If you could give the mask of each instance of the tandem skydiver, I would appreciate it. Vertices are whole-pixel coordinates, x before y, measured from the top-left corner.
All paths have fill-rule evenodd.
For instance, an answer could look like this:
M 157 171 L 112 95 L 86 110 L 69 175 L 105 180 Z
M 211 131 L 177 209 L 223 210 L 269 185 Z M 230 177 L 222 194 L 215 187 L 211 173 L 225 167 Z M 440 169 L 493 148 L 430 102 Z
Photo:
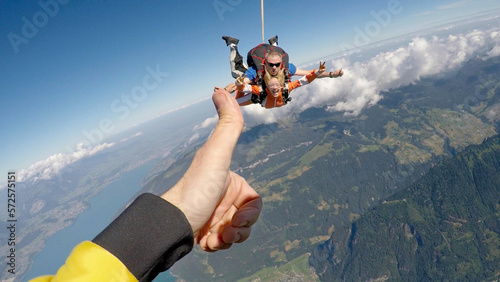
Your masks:
M 284 50 L 278 46 L 278 36 L 276 35 L 268 40 L 269 44 L 261 44 L 251 50 L 249 53 L 255 50 L 257 53 L 259 48 L 264 50 L 264 58 L 258 56 L 256 57 L 248 53 L 247 60 L 248 67 L 243 61 L 243 57 L 240 55 L 237 46 L 240 40 L 229 36 L 223 36 L 222 38 L 230 48 L 230 57 L 231 73 L 234 79 L 244 75 L 245 73 L 245 83 L 259 84 L 259 71 L 270 73 L 272 75 L 276 75 L 279 69 L 286 69 L 288 72 L 288 76 L 304 76 L 310 74 L 312 70 L 303 70 L 288 62 L 288 56 Z M 336 78 L 343 75 L 342 69 L 337 69 L 339 70 L 328 72 L 324 72 L 316 78 L 326 78 L 324 77 Z M 271 58 L 266 58 L 267 53 L 274 50 L 278 52 L 283 56 L 274 56 Z M 236 90 L 236 86 L 233 82 L 224 88 L 232 93 Z M 283 58 L 287 59 L 284 62 Z M 260 59 L 263 62 L 259 62 Z

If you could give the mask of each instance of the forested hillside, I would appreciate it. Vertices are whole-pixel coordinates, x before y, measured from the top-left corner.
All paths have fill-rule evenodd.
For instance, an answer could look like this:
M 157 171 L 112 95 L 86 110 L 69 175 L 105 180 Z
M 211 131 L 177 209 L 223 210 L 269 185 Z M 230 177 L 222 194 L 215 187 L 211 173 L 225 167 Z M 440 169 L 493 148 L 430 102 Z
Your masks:
M 306 281 L 317 279 L 315 274 L 308 271 L 308 255 L 330 238 L 332 234 L 347 227 L 397 192 L 427 173 L 430 168 L 446 158 L 453 156 L 472 144 L 480 144 L 487 138 L 497 134 L 500 108 L 500 57 L 486 61 L 475 59 L 466 64 L 462 70 L 440 78 L 424 79 L 416 84 L 383 93 L 384 99 L 355 117 L 344 116 L 340 113 L 326 111 L 326 108 L 313 108 L 274 124 L 262 125 L 252 128 L 243 133 L 236 148 L 231 169 L 245 177 L 264 199 L 264 210 L 248 241 L 223 252 L 209 253 L 194 251 L 174 266 L 171 272 L 189 281 L 205 281 L 209 280 L 234 281 L 238 279 L 287 280 L 291 277 Z M 162 163 L 167 169 L 148 182 L 143 191 L 156 192 L 173 185 L 187 168 L 198 145 L 186 149 L 182 148 Z M 326 262 L 316 262 L 316 271 L 323 276 L 332 269 Z M 323 254 L 315 259 L 329 257 Z
M 323 281 L 371 281 L 379 279 L 386 280 L 415 281 L 488 281 L 499 278 L 500 274 L 500 137 L 487 139 L 482 145 L 469 147 L 462 153 L 435 166 L 424 176 L 412 185 L 389 198 L 346 228 L 334 232 L 331 239 L 320 246 L 311 256 L 310 261 Z

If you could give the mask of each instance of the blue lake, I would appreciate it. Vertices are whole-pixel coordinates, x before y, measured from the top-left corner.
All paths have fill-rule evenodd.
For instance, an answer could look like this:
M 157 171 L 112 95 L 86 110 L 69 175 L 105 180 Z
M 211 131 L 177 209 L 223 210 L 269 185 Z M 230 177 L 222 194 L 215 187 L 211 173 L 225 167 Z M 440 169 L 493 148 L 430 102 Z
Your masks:
M 52 274 L 56 273 L 59 267 L 63 265 L 67 257 L 76 245 L 85 240 L 91 240 L 111 222 L 124 205 L 128 203 L 129 201 L 141 187 L 141 180 L 148 174 L 154 163 L 150 162 L 128 172 L 123 174 L 120 178 L 106 186 L 99 194 L 92 198 L 89 202 L 90 207 L 79 215 L 74 223 L 70 226 L 61 230 L 48 239 L 40 254 L 37 255 L 30 271 L 25 278 L 30 279 L 41 275 Z M 164 273 L 156 278 L 155 281 L 175 281 L 174 277 Z

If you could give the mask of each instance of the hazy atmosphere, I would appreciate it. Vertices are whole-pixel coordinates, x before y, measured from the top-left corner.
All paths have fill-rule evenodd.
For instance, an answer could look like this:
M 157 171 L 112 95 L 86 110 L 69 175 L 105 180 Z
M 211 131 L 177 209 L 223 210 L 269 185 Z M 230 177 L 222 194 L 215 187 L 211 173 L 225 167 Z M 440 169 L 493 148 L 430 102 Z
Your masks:
M 259 1 L 166 1 L 146 2 L 88 1 L 84 2 L 47 0 L 35 2 L 1 1 L 1 27 L 2 103 L 5 107 L 0 114 L 4 137 L 0 142 L 1 170 L 39 170 L 61 160 L 56 167 L 96 152 L 105 147 L 104 139 L 125 129 L 168 112 L 210 97 L 213 85 L 223 86 L 232 81 L 228 63 L 229 51 L 221 38 L 222 34 L 240 38 L 239 49 L 243 53 L 262 41 Z M 339 52 L 356 51 L 364 46 L 434 26 L 459 21 L 486 13 L 495 15 L 494 10 L 500 8 L 500 2 L 491 0 L 435 1 L 362 1 L 339 3 L 332 1 L 318 1 L 304 9 L 301 1 L 267 1 L 264 6 L 265 40 L 277 34 L 280 46 L 290 54 L 291 61 L 299 66 Z M 328 98 L 336 98 L 339 102 L 331 105 L 331 109 L 356 114 L 362 107 L 378 102 L 380 90 L 410 82 L 460 63 L 472 52 L 497 39 L 494 29 L 431 39 L 415 38 L 413 43 L 373 58 L 368 62 L 356 63 L 356 56 L 343 56 L 327 62 L 327 67 L 332 70 L 342 67 L 346 74 L 343 79 L 334 81 L 323 80 L 311 87 L 320 90 L 299 107 L 316 106 Z M 257 106 L 250 110 L 257 120 L 277 118 L 278 112 L 264 114 Z M 23 172 L 22 176 L 32 176 L 34 172 Z M 406 69 L 407 63 L 415 66 Z
M 256 105 L 241 106 L 245 124 L 231 161 L 231 169 L 244 177 L 263 199 L 264 207 L 249 239 L 228 250 L 208 254 L 196 248 L 154 281 L 235 281 L 239 279 L 247 281 L 427 280 L 457 280 L 482 281 L 498 278 L 500 205 L 497 187 L 498 137 L 500 126 L 500 1 L 490 0 L 284 1 L 264 1 L 264 26 L 262 30 L 260 1 L 228 0 L 200 1 L 90 1 L 44 0 L 36 1 L 0 1 L 1 90 L 0 190 L 4 203 L 16 199 L 14 208 L 1 204 L 0 220 L 4 229 L 15 219 L 15 229 L 0 233 L 0 255 L 15 255 L 15 265 L 2 264 L 1 281 L 19 281 L 56 272 L 76 244 L 93 238 L 139 194 L 147 192 L 159 195 L 178 181 L 188 167 L 196 151 L 210 135 L 218 120 L 211 98 L 214 87 L 235 82 L 230 73 L 229 48 L 221 38 L 225 34 L 239 39 L 238 49 L 244 57 L 250 49 L 276 35 L 293 64 L 304 70 L 316 69 L 322 60 L 328 71 L 343 69 L 343 77 L 318 79 L 291 92 L 292 101 L 285 106 L 269 109 Z

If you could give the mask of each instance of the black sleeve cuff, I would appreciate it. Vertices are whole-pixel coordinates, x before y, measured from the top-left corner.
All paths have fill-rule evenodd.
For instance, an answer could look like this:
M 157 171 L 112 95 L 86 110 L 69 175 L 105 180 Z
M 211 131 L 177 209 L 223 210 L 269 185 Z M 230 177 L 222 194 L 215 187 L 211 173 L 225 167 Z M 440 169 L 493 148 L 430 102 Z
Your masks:
M 170 268 L 174 263 L 192 250 L 194 242 L 192 229 L 184 214 L 176 207 L 160 197 L 147 193 L 141 195 L 92 241 L 109 251 L 120 260 L 139 281 L 151 281 L 161 272 Z

